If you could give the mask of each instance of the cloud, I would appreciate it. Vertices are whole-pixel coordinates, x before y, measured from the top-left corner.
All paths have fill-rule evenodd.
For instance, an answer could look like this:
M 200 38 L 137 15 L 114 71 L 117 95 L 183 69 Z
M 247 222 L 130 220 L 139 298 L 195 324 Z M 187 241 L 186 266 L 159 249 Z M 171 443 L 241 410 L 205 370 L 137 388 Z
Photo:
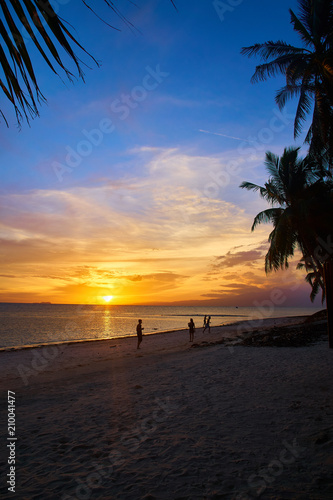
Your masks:
M 239 278 L 239 275 L 236 273 L 232 274 L 234 273 L 223 273 L 223 280 L 235 280 Z M 246 274 L 241 275 L 243 276 Z
M 70 281 L 71 281 L 71 278 L 58 276 L 46 275 L 34 275 L 33 278 L 38 278 L 50 280 Z
M 259 260 L 263 262 L 263 253 L 261 250 L 253 249 L 255 250 L 241 251 L 232 254 L 232 251 L 227 252 L 227 254 L 223 256 L 216 257 L 213 267 L 214 270 L 221 269 L 230 268 L 239 265 L 247 264 L 249 266 L 253 266 L 254 262 Z
M 202 294 L 202 297 L 209 300 L 210 305 L 231 306 L 250 306 L 256 308 L 256 311 L 262 313 L 263 317 L 274 317 L 277 308 L 282 307 L 302 307 L 309 302 L 310 288 L 303 282 L 298 281 L 297 293 L 295 293 L 295 286 L 290 286 L 283 284 L 275 286 L 268 282 L 266 287 L 262 287 L 250 286 L 241 290 L 230 290 L 223 292 L 213 291 L 209 293 Z M 319 301 L 316 302 L 319 306 Z
M 56 261 L 61 261 L 67 252 L 61 243 L 56 241 L 46 241 L 38 237 L 31 236 L 20 240 L 5 238 L 0 238 L 1 256 L 1 262 L 2 266 L 10 266 L 10 268 L 23 264 L 27 266 L 33 263 L 48 263 Z
M 174 272 L 164 271 L 160 271 L 162 272 L 152 273 L 145 276 L 144 275 L 144 279 L 154 280 L 162 282 L 174 283 L 188 278 L 188 276 L 180 274 L 178 274 Z
M 268 233 L 267 228 L 260 228 L 254 233 L 250 233 L 251 219 L 240 206 L 223 198 L 225 190 L 217 184 L 217 190 L 209 189 L 214 177 L 209 173 L 219 174 L 226 166 L 223 157 L 197 155 L 183 150 L 143 147 L 131 152 L 131 163 L 136 159 L 141 166 L 139 171 L 115 180 L 96 178 L 88 185 L 1 194 L 2 220 L 0 225 L 2 274 L 9 276 L 18 276 L 21 288 L 33 290 L 36 295 L 47 293 L 71 302 L 82 300 L 84 294 L 112 294 L 136 302 L 170 300 L 205 297 L 212 293 L 222 293 L 210 290 L 212 282 L 223 282 L 228 293 L 243 293 L 242 286 L 264 286 L 263 258 L 268 246 L 263 241 Z M 238 182 L 238 177 L 230 176 L 231 186 Z M 13 293 L 8 280 L 8 294 Z
M 248 284 L 240 283 L 228 283 L 230 284 L 226 284 L 220 285 L 225 289 L 231 289 L 237 291 L 243 290 L 247 290 L 249 289 L 249 285 Z
M 212 169 L 222 165 L 220 159 L 190 155 L 174 150 L 149 151 L 150 158 L 146 158 L 144 172 L 140 177 L 125 177 L 114 184 L 107 180 L 99 185 L 75 187 L 64 190 L 34 190 L 23 193 L 2 195 L 0 202 L 4 208 L 2 226 L 7 236 L 8 241 L 16 242 L 23 241 L 22 246 L 26 246 L 30 240 L 43 242 L 43 246 L 56 248 L 62 245 L 62 254 L 70 248 L 70 252 L 76 253 L 82 249 L 90 255 L 98 246 L 101 257 L 111 253 L 118 256 L 126 250 L 126 254 L 148 248 L 173 248 L 181 243 L 186 247 L 192 244 L 202 245 L 207 238 L 217 239 L 224 231 L 230 234 L 236 234 L 248 225 L 248 221 L 239 207 L 216 196 L 209 197 L 201 190 L 204 180 L 204 171 L 209 164 Z
M 136 282 L 137 281 L 141 281 L 143 280 L 143 276 L 141 275 L 136 275 L 132 276 L 124 276 L 123 279 L 125 279 Z
M 200 132 L 208 134 L 220 136 L 226 138 L 233 139 L 238 141 L 247 142 L 251 142 L 251 141 L 237 137 L 224 134 L 220 133 L 213 132 L 202 129 L 199 129 L 199 133 Z

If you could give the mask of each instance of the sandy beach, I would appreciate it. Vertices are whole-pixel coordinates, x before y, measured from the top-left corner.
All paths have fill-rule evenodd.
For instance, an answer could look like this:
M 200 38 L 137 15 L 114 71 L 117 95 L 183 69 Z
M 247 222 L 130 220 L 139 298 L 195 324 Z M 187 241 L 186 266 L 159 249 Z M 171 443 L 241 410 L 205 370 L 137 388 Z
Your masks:
M 307 345 L 278 347 L 248 341 L 261 334 L 264 339 L 279 337 L 278 328 L 294 324 L 299 330 L 315 328 L 316 322 L 305 327 L 304 318 L 277 318 L 212 328 L 210 334 L 197 327 L 193 345 L 187 331 L 144 336 L 140 351 L 136 349 L 136 338 L 77 343 L 1 352 L 2 441 L 1 468 L 12 477 L 2 475 L 0 498 L 49 500 L 53 499 L 151 499 L 219 499 L 242 500 L 255 498 L 270 499 L 333 499 L 333 388 L 333 354 L 324 335 Z M 10 437 L 7 428 L 8 413 L 15 421 L 15 436 Z M 15 469 L 10 470 L 9 458 L 13 460 Z M 10 490 L 9 480 L 16 486 Z

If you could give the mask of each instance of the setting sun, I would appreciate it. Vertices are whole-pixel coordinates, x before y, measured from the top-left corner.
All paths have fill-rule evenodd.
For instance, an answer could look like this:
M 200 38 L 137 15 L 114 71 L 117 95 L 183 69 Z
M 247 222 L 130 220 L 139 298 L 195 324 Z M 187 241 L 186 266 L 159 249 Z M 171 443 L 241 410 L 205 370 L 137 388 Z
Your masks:
M 109 296 L 104 296 L 102 297 L 104 301 L 108 303 L 109 302 L 113 299 L 113 296 L 111 295 L 107 295 Z

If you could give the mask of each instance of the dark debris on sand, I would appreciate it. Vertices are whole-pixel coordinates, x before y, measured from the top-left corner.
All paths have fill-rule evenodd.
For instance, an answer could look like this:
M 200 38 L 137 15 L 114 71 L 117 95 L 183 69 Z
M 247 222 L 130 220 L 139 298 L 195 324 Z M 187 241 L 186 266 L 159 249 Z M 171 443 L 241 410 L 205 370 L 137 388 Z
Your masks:
M 197 348 L 213 346 L 220 344 L 224 344 L 226 339 L 222 338 L 216 341 L 203 341 L 199 343 L 194 343 L 189 347 L 192 348 Z
M 275 327 L 265 331 L 256 331 L 252 332 L 237 345 L 260 347 L 272 346 L 275 347 L 300 347 L 310 345 L 323 340 L 327 340 L 327 312 L 325 310 L 314 314 L 308 318 L 302 323 L 296 325 Z
M 240 341 L 236 342 L 232 342 L 232 345 L 250 346 L 257 347 L 300 347 L 314 344 L 319 341 L 326 341 L 328 336 L 327 323 L 327 313 L 326 309 L 309 316 L 304 322 L 295 325 L 274 327 L 266 330 L 257 330 L 250 332 L 244 332 Z M 190 346 L 196 348 L 213 346 L 219 344 L 229 343 L 230 339 L 227 338 L 216 341 L 195 343 Z

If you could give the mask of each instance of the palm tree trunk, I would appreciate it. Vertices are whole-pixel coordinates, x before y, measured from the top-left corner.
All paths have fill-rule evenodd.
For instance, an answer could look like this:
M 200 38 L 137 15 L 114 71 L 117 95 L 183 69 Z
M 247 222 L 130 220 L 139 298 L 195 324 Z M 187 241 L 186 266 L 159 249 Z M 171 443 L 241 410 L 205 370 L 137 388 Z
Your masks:
M 333 260 L 330 259 L 325 262 L 324 267 L 324 275 L 326 294 L 327 317 L 328 325 L 328 332 L 329 348 L 333 348 Z

